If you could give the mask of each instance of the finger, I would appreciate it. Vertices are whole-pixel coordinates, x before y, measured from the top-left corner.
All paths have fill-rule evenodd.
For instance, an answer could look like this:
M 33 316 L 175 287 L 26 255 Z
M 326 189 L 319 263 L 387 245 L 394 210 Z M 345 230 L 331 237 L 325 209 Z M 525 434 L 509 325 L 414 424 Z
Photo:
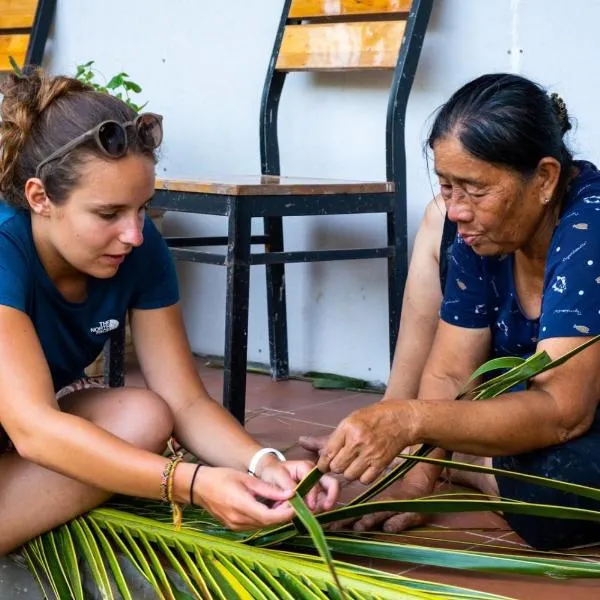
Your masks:
M 260 502 L 243 488 L 241 492 L 238 496 L 235 506 L 235 514 L 231 519 L 235 529 L 244 529 L 261 527 L 290 521 L 294 515 L 294 511 L 290 504 L 286 502 L 280 504 L 274 508 L 270 508 Z
M 340 473 L 345 473 L 355 460 L 359 459 L 360 449 L 353 444 L 349 444 L 346 442 L 344 446 L 340 449 L 335 457 L 331 461 L 329 467 L 332 472 L 342 474 Z
M 300 436 L 298 440 L 298 444 L 303 448 L 309 451 L 318 452 L 324 448 L 328 440 L 328 436 L 315 437 L 311 436 Z
M 340 485 L 339 481 L 332 477 L 324 476 L 320 482 L 321 486 L 325 493 L 322 502 L 322 510 L 331 510 L 335 504 L 339 496 L 340 490 Z
M 365 459 L 358 455 L 346 468 L 343 473 L 344 478 L 349 481 L 353 481 L 357 479 L 362 479 L 363 474 L 368 470 L 373 468 Z
M 321 452 L 317 466 L 321 472 L 326 473 L 330 470 L 330 464 L 344 446 L 345 438 L 345 429 L 342 425 L 337 428 L 329 438 L 327 443 Z
M 277 467 L 269 468 L 268 472 L 265 472 L 265 478 L 262 480 L 274 484 L 280 488 L 285 490 L 290 489 L 295 489 L 297 483 L 301 478 L 295 473 L 295 469 L 291 467 L 291 474 L 289 470 L 290 468 L 287 464 L 282 468 L 278 466 Z
M 422 525 L 427 522 L 428 516 L 426 515 L 415 513 L 400 513 L 388 518 L 382 525 L 382 530 L 387 533 L 398 533 L 407 529 L 416 527 Z
M 286 489 L 281 488 L 269 483 L 247 475 L 243 480 L 244 485 L 255 495 L 274 501 L 287 500 L 293 496 L 294 492 L 293 486 Z
M 339 531 L 349 529 L 351 529 L 353 524 L 357 519 L 354 518 L 347 518 L 349 519 L 344 519 L 332 522 L 326 525 L 326 529 L 330 531 Z
M 311 511 L 314 512 L 318 505 L 318 498 L 319 490 L 318 486 L 314 486 L 308 493 L 304 498 L 304 500 Z
M 365 485 L 368 485 L 374 482 L 382 473 L 381 469 L 374 466 L 369 466 L 362 474 L 360 477 L 360 482 Z
M 391 517 L 392 517 L 397 513 L 391 512 L 380 512 L 366 515 L 357 521 L 354 525 L 353 529 L 356 531 L 367 531 L 377 529 Z

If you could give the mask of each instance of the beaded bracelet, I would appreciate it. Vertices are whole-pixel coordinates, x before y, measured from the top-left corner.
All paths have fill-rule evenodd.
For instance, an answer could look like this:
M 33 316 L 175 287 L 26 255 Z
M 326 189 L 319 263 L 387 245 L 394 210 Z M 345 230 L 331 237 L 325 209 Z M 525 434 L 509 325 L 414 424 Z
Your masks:
M 183 515 L 181 506 L 175 501 L 173 493 L 174 487 L 174 479 L 176 468 L 183 460 L 182 456 L 176 456 L 171 462 L 171 466 L 167 482 L 167 500 L 171 506 L 173 518 L 173 523 L 176 530 L 180 530 L 182 523 Z
M 175 470 L 179 463 L 183 461 L 183 452 L 175 452 L 169 439 L 168 448 L 172 454 L 165 466 L 161 476 L 160 495 L 162 501 L 171 505 L 173 516 L 173 524 L 178 531 L 182 524 L 182 510 L 179 504 L 174 501 L 173 492 Z

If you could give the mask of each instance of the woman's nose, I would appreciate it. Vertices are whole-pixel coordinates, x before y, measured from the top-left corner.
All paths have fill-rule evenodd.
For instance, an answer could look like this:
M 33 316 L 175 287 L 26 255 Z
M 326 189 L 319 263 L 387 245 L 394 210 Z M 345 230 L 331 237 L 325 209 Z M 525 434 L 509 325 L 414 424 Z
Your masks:
M 129 246 L 136 247 L 141 245 L 143 241 L 142 229 L 143 227 L 143 222 L 136 218 L 134 222 L 128 223 L 122 231 L 120 237 L 120 242 Z
M 453 222 L 468 222 L 472 220 L 473 216 L 473 212 L 469 203 L 466 199 L 463 194 L 453 192 L 452 196 L 446 201 L 447 215 L 449 220 Z

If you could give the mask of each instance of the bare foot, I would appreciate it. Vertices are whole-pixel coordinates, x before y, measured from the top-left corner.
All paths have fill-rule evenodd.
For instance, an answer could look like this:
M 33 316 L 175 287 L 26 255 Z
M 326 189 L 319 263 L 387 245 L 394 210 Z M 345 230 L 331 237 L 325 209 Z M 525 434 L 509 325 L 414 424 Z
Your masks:
M 319 453 L 325 446 L 330 436 L 327 435 L 315 437 L 313 436 L 300 436 L 298 440 L 298 444 L 304 449 L 312 452 Z
M 498 485 L 494 476 L 490 474 L 473 472 L 454 469 L 445 469 L 444 475 L 450 483 L 454 483 L 473 488 L 489 496 L 494 497 L 499 496 L 499 492 Z M 452 457 L 454 461 L 480 466 L 488 467 L 492 467 L 492 458 L 459 453 L 454 453 Z
M 406 512 L 379 512 L 366 515 L 359 519 L 348 519 L 332 523 L 329 528 L 335 530 L 352 528 L 356 531 L 381 530 L 387 533 L 398 533 L 406 529 L 417 527 L 426 524 L 432 515 L 424 513 Z M 411 473 L 412 478 L 401 480 L 393 484 L 380 496 L 376 497 L 376 501 L 393 500 L 408 500 L 422 498 L 433 494 L 434 487 L 427 478 L 417 476 L 417 473 Z

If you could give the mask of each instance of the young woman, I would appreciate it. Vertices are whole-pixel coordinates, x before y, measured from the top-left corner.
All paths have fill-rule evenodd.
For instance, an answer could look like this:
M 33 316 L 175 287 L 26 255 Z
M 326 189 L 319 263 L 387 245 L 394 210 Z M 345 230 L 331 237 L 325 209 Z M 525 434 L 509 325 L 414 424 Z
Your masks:
M 0 519 L 3 524 L 0 539 L 0 556 L 35 536 L 97 506 L 115 492 L 167 501 L 202 505 L 231 528 L 254 528 L 289 520 L 294 512 L 285 501 L 291 496 L 294 485 L 309 471 L 311 463 L 281 460 L 272 449 L 263 449 L 208 395 L 196 371 L 182 322 L 175 271 L 166 245 L 144 212 L 154 190 L 155 152 L 162 140 L 162 117 L 149 113 L 137 115 L 119 99 L 94 91 L 74 79 L 35 72 L 25 76 L 9 75 L 2 86 L 0 137 L 0 192 L 6 203 L 0 208 Z M 84 368 L 97 356 L 111 332 L 130 313 L 134 344 L 147 388 L 103 389 L 82 378 Z M 174 462 L 161 456 L 172 432 L 186 448 L 209 465 L 198 469 L 194 464 Z M 337 483 L 328 477 L 307 501 L 313 510 L 330 509 L 338 495 Z M 262 499 L 273 500 L 269 508 Z

